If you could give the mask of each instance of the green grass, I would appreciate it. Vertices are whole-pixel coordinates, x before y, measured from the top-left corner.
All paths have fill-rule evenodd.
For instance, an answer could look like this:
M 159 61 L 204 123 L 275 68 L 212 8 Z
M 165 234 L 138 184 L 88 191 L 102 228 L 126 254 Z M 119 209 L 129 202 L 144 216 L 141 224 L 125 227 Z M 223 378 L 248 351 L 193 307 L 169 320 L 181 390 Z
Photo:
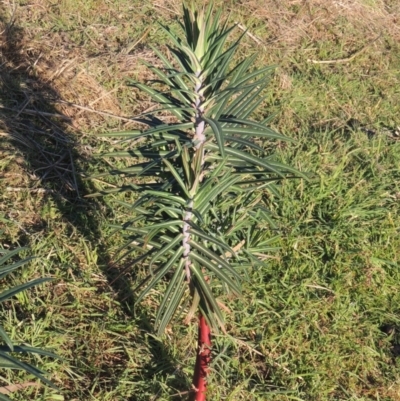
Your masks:
M 311 3 L 309 12 L 288 2 L 278 6 L 273 2 L 252 1 L 247 4 L 224 3 L 232 11 L 231 20 L 245 25 L 263 44 L 245 36 L 240 58 L 258 51 L 258 65 L 279 64 L 258 118 L 277 112 L 272 125 L 298 142 L 277 149 L 279 158 L 312 176 L 310 183 L 296 180 L 281 183 L 281 198 L 270 198 L 270 209 L 278 227 L 262 231 L 266 239 L 278 235 L 281 250 L 266 256 L 265 264 L 250 271 L 242 299 L 224 299 L 229 337 L 217 337 L 209 389 L 213 400 L 397 401 L 400 396 L 400 364 L 393 352 L 400 338 L 399 252 L 400 248 L 400 141 L 387 136 L 383 129 L 400 126 L 399 48 L 395 23 L 377 26 L 350 13 L 323 15 L 317 1 Z M 73 140 L 70 159 L 54 159 L 52 167 L 20 143 L 0 135 L 0 214 L 12 223 L 0 223 L 5 232 L 2 243 L 6 246 L 29 245 L 36 259 L 3 285 L 19 283 L 35 277 L 53 276 L 56 280 L 22 295 L 1 311 L 2 322 L 14 341 L 54 350 L 65 360 L 35 359 L 63 391 L 58 392 L 40 385 L 11 394 L 14 400 L 147 401 L 184 399 L 190 384 L 195 357 L 196 327 L 183 325 L 184 310 L 162 339 L 154 336 L 152 328 L 159 292 L 134 309 L 131 288 L 144 267 L 129 268 L 126 262 L 112 266 L 113 256 L 122 239 L 111 235 L 107 224 L 127 218 L 114 201 L 122 197 L 84 198 L 100 187 L 100 183 L 82 179 L 81 173 L 104 167 L 91 158 L 95 151 L 110 150 L 115 145 L 94 135 L 112 129 L 130 129 L 132 124 L 50 101 L 55 91 L 62 100 L 127 117 L 151 107 L 148 99 L 125 86 L 126 78 L 142 79 L 150 77 L 137 59 L 155 60 L 149 49 L 149 44 L 165 47 L 167 41 L 154 22 L 172 24 L 180 3 L 169 1 L 154 3 L 118 0 L 106 2 L 64 1 L 52 6 L 48 0 L 19 2 L 15 15 L 14 43 L 20 53 L 2 52 L 0 104 L 21 111 L 27 98 L 35 98 L 25 108 L 71 116 L 72 123 L 0 109 L 1 132 L 18 134 L 61 156 L 66 146 L 45 136 L 45 132 L 61 132 Z M 313 64 L 307 61 L 344 58 L 365 46 L 365 50 L 346 64 Z M 30 381 L 25 374 L 2 372 L 3 384 Z M 364 131 L 351 128 L 350 119 L 376 131 L 370 139 Z M 380 9 L 382 3 L 358 0 L 357 4 Z M 9 20 L 9 8 L 2 5 L 3 25 Z M 65 60 L 75 60 L 70 68 L 58 74 Z M 382 29 L 383 36 L 371 45 L 367 45 Z M 398 14 L 395 3 L 390 10 L 379 10 Z M 293 28 L 302 21 L 307 23 L 297 31 Z M 128 55 L 123 52 L 139 41 Z M 41 132 L 32 137 L 32 127 Z

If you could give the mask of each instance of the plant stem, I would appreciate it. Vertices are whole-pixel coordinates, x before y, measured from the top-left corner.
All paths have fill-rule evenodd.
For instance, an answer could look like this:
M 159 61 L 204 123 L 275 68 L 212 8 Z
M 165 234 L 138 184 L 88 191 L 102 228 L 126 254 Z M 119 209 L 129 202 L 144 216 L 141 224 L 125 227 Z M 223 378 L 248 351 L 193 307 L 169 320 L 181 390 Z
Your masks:
M 190 401 L 206 401 L 207 378 L 211 356 L 211 332 L 206 320 L 200 311 L 199 316 L 198 341 L 198 349 L 193 380 L 193 384 L 194 390 L 191 394 Z M 195 131 L 194 141 L 197 141 L 196 152 L 201 152 L 196 156 L 200 158 L 200 171 L 196 171 L 198 183 L 202 181 L 204 172 L 203 171 L 204 161 L 205 157 L 203 145 L 206 139 L 204 132 L 205 132 L 204 107 L 202 101 L 202 88 L 203 82 L 201 78 L 201 70 L 196 73 L 198 80 L 195 88 L 195 92 L 197 96 L 195 103 L 196 114 Z M 183 242 L 186 273 L 188 281 L 190 281 L 190 260 L 189 255 L 191 250 L 188 242 L 190 238 L 189 232 L 190 228 L 189 223 L 193 216 L 192 212 L 193 202 L 194 201 L 190 200 L 184 219 L 183 234 Z
M 190 397 L 190 401 L 205 401 L 206 397 L 207 379 L 211 357 L 211 334 L 210 329 L 205 318 L 200 311 L 199 318 L 198 343 L 198 350 L 197 354 L 194 374 L 193 379 L 193 383 L 194 391 Z
M 190 267 L 191 263 L 189 255 L 190 255 L 191 248 L 189 244 L 190 236 L 189 229 L 190 231 L 190 226 L 189 222 L 190 222 L 193 216 L 192 210 L 193 206 L 193 199 L 189 199 L 187 207 L 183 220 L 183 236 L 182 245 L 184 250 L 183 255 L 185 265 L 186 277 L 188 283 L 190 283 L 191 274 L 190 271 Z
M 203 145 L 206 139 L 204 132 L 205 130 L 205 122 L 203 117 L 204 109 L 201 98 L 201 93 L 203 82 L 200 78 L 201 74 L 201 70 L 196 73 L 198 80 L 195 86 L 196 101 L 194 105 L 195 109 L 196 122 L 195 123 L 195 134 L 194 139 L 198 144 L 195 146 L 196 152 L 200 152 L 201 164 L 200 162 L 201 170 L 195 173 L 198 175 L 197 182 L 200 183 L 203 177 L 204 151 Z M 187 204 L 185 213 L 183 219 L 183 241 L 182 239 L 184 265 L 186 273 L 186 280 L 190 284 L 191 276 L 190 268 L 191 264 L 190 256 L 191 248 L 189 244 L 190 236 L 190 222 L 193 217 L 192 208 L 193 210 L 193 199 L 189 199 Z
M 196 118 L 195 139 L 198 143 L 195 148 L 200 149 L 201 144 L 205 142 L 206 138 L 204 134 L 205 126 L 205 122 L 203 118 L 204 109 L 204 105 L 202 103 L 202 97 L 201 93 L 203 84 L 203 80 L 200 78 L 201 74 L 201 71 L 196 72 L 196 76 L 198 80 L 195 87 L 196 101 L 195 99 Z

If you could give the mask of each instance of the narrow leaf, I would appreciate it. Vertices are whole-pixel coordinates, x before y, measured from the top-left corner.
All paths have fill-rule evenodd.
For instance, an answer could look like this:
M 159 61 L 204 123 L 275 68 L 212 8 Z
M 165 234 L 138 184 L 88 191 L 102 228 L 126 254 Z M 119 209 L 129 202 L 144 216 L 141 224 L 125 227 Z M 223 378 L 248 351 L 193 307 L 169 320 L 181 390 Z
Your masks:
M 23 251 L 28 249 L 27 247 L 23 247 L 21 248 L 17 248 L 11 251 L 6 250 L 6 251 L 0 253 L 4 253 L 4 256 L 0 258 L 0 266 L 2 265 L 9 259 Z
M 38 348 L 22 345 L 15 345 L 13 351 L 13 352 L 26 353 L 31 353 L 49 357 L 57 359 L 62 359 L 61 357 L 54 353 L 53 352 Z M 4 347 L 0 347 L 1 352 L 2 351 L 7 351 Z
M 21 266 L 29 262 L 34 259 L 36 258 L 34 257 L 30 257 L 25 259 L 24 259 L 12 264 L 8 264 L 0 267 L 0 278 L 4 278 L 6 276 L 11 272 L 15 270 Z
M 205 121 L 209 124 L 213 131 L 218 145 L 219 151 L 222 157 L 225 157 L 224 144 L 224 136 L 221 125 L 220 125 L 218 121 L 211 118 L 203 117 Z
M 230 264 L 213 252 L 209 249 L 203 246 L 203 245 L 196 241 L 190 240 L 192 241 L 189 241 L 190 246 L 194 247 L 195 248 L 202 253 L 210 260 L 214 261 L 218 267 L 219 266 L 223 267 L 226 269 L 234 276 L 238 279 L 240 279 L 240 275 L 230 266 Z
M 191 198 L 191 195 L 190 195 L 188 190 L 181 177 L 177 171 L 169 161 L 165 159 L 163 159 L 164 164 L 166 165 L 174 177 L 177 183 L 178 183 L 182 190 L 185 194 L 187 198 Z
M 173 276 L 171 279 L 158 310 L 156 317 L 155 323 L 158 328 L 158 333 L 163 333 L 166 327 L 174 314 L 178 304 L 184 293 L 186 289 L 183 284 L 185 277 L 185 272 L 183 268 L 184 262 L 181 260 L 175 271 Z M 171 299 L 176 301 L 173 304 L 171 301 Z
M 152 269 L 152 265 L 159 259 L 166 254 L 171 252 L 172 251 L 175 255 L 178 251 L 173 252 L 173 248 L 180 242 L 182 241 L 183 235 L 181 234 L 179 235 L 178 235 L 173 239 L 165 246 L 158 251 L 152 258 L 149 263 L 149 269 Z
M 233 142 L 240 145 L 257 150 L 258 151 L 264 153 L 265 151 L 263 148 L 253 142 L 250 141 L 239 137 L 225 136 L 225 140 L 228 141 Z
M 257 166 L 263 167 L 267 169 L 281 177 L 285 177 L 284 176 L 283 172 L 276 168 L 275 169 L 276 166 L 262 159 L 251 155 L 251 154 L 232 148 L 226 148 L 225 150 L 227 154 L 237 157 L 239 159 Z M 211 149 L 213 148 L 213 144 L 208 143 L 206 147 Z
M 31 365 L 23 362 L 9 355 L 5 352 L 4 351 L 0 351 L 0 356 L 2 360 L 10 364 L 10 367 L 17 369 L 25 370 L 27 372 L 33 375 L 51 387 L 55 389 L 57 389 L 57 387 L 50 381 L 43 376 L 43 372 Z
M 7 345 L 12 352 L 14 350 L 14 346 L 11 339 L 10 338 L 1 325 L 0 326 L 0 335 L 3 340 Z
M 161 266 L 154 274 L 155 275 L 150 275 L 134 289 L 134 293 L 140 288 L 144 286 L 149 280 L 150 282 L 146 287 L 139 295 L 135 302 L 138 303 L 147 295 L 150 290 L 154 289 L 160 280 L 169 272 L 171 268 L 182 254 L 184 248 L 180 247 L 170 259 L 169 259 L 167 263 Z
M 0 294 L 0 302 L 3 302 L 8 299 L 23 291 L 32 287 L 52 280 L 52 278 L 39 278 L 41 279 L 36 279 L 26 283 L 17 286 L 5 291 Z
M 197 236 L 204 240 L 211 242 L 233 255 L 234 255 L 234 252 L 229 246 L 218 239 L 208 234 L 201 230 L 202 229 L 190 221 L 189 223 L 191 226 L 190 231 L 191 235 Z
M 191 252 L 190 257 L 198 261 L 200 265 L 208 269 L 213 273 L 224 283 L 230 288 L 238 295 L 241 291 L 240 287 L 230 278 L 222 268 L 216 265 L 211 262 L 206 258 L 194 252 Z
M 156 197 L 168 199 L 171 203 L 178 204 L 185 206 L 186 204 L 186 200 L 181 197 L 173 195 L 169 193 L 160 191 L 148 190 L 147 189 L 146 194 L 154 195 Z
M 138 83 L 133 83 L 134 86 L 150 95 L 156 102 L 171 106 L 171 111 L 177 118 L 182 119 L 183 119 L 183 113 L 178 109 L 185 106 L 182 104 L 178 99 L 169 97 L 164 95 L 160 92 L 145 85 Z M 177 106 L 178 108 L 174 107 Z
M 194 280 L 194 285 L 198 287 L 201 290 L 200 295 L 203 293 L 205 299 L 204 300 L 207 304 L 210 309 L 210 312 L 215 314 L 221 327 L 224 327 L 224 319 L 222 315 L 221 311 L 213 294 L 208 284 L 207 283 L 205 278 L 201 270 L 194 265 L 192 265 L 191 269 L 195 276 L 196 280 Z

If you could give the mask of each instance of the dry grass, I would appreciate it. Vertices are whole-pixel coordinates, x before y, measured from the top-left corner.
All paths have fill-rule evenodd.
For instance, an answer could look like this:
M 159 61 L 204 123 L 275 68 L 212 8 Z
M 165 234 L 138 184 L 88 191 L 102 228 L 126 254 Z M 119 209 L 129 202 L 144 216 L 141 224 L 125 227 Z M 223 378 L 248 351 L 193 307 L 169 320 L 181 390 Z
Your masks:
M 399 18 L 400 6 L 393 1 L 390 7 L 388 1 L 380 0 L 365 1 L 361 0 L 334 0 L 329 2 L 322 0 L 295 0 L 281 1 L 269 0 L 263 1 L 251 0 L 241 2 L 242 6 L 247 10 L 252 17 L 265 23 L 267 27 L 268 37 L 263 39 L 269 45 L 283 45 L 293 50 L 305 41 L 310 43 L 327 40 L 338 41 L 344 40 L 350 44 L 352 38 L 354 42 L 361 37 L 367 42 L 379 34 L 391 36 L 395 40 L 399 39 L 400 31 Z
M 128 22 L 122 13 L 105 4 L 85 6 L 77 18 L 74 34 L 84 38 L 84 46 L 78 45 L 73 35 L 61 29 L 49 30 L 49 26 L 39 23 L 49 19 L 48 15 L 55 16 L 46 0 L 39 0 L 13 9 L 11 3 L 4 2 L 9 19 L 2 19 L 3 47 L 7 41 L 6 34 L 11 17 L 21 25 L 29 23 L 30 29 L 26 29 L 14 46 L 14 55 L 2 62 L 12 70 L 26 70 L 45 86 L 52 88 L 52 97 L 95 110 L 99 110 L 117 115 L 131 115 L 140 111 L 132 101 L 129 105 L 119 103 L 126 92 L 124 87 L 127 77 L 142 80 L 149 77 L 147 69 L 138 65 L 140 58 L 154 63 L 154 55 L 144 44 L 157 28 L 151 26 L 137 34 L 135 38 L 129 38 L 122 32 Z M 277 1 L 273 0 L 251 0 L 232 3 L 227 9 L 233 12 L 238 22 L 250 30 L 246 40 L 253 47 L 263 49 L 268 62 L 284 64 L 302 47 L 308 59 L 319 58 L 314 44 L 326 42 L 337 43 L 342 50 L 340 54 L 335 54 L 334 58 L 348 57 L 380 36 L 370 47 L 383 57 L 387 41 L 400 41 L 400 5 L 382 0 L 352 0 L 334 1 L 312 0 L 308 1 L 298 0 Z M 70 118 L 72 127 L 86 132 L 92 130 L 103 123 L 106 117 L 86 112 L 70 105 L 55 105 L 58 112 Z M 176 0 L 167 0 L 150 4 L 154 12 L 168 19 L 179 13 L 180 5 Z M 94 10 L 99 14 L 116 14 L 115 23 L 120 20 L 120 26 L 86 21 Z M 290 89 L 291 79 L 285 69 L 278 72 L 280 90 Z M 73 15 L 69 13 L 78 7 L 71 2 L 66 2 L 63 11 L 66 20 L 73 20 Z M 142 110 L 148 108 L 148 104 L 142 106 Z M 44 91 L 39 86 L 36 91 Z

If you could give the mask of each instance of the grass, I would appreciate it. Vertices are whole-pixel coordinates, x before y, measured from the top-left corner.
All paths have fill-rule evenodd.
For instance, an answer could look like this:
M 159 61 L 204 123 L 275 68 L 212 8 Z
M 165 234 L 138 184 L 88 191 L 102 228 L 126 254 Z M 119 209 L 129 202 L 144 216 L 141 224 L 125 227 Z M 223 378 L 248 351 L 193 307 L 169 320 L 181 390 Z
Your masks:
M 265 239 L 279 235 L 280 250 L 265 256 L 265 264 L 249 272 L 242 299 L 226 299 L 229 337 L 217 337 L 210 387 L 213 400 L 381 400 L 400 399 L 399 339 L 400 335 L 399 255 L 400 243 L 400 142 L 395 135 L 400 113 L 398 18 L 400 11 L 396 1 L 364 0 L 336 2 L 250 1 L 224 3 L 231 19 L 250 29 L 243 42 L 241 58 L 258 51 L 258 65 L 279 64 L 258 118 L 275 112 L 274 127 L 298 141 L 277 150 L 280 158 L 313 176 L 310 184 L 298 180 L 281 183 L 282 198 L 270 198 L 270 209 L 278 227 L 264 230 Z M 18 1 L 15 9 L 5 1 L 1 7 L 1 59 L 0 213 L 4 246 L 28 245 L 38 258 L 4 285 L 42 276 L 54 276 L 54 282 L 28 292 L 2 310 L 2 322 L 15 341 L 54 350 L 64 358 L 63 362 L 40 358 L 34 362 L 48 371 L 62 393 L 41 386 L 30 387 L 12 394 L 14 400 L 151 401 L 183 399 L 189 387 L 195 356 L 196 327 L 183 325 L 184 311 L 161 339 L 152 334 L 152 322 L 158 296 L 157 292 L 134 310 L 131 288 L 142 267 L 131 268 L 126 264 L 112 262 L 121 239 L 111 235 L 107 224 L 127 217 L 111 198 L 85 198 L 100 186 L 100 182 L 84 180 L 82 173 L 103 168 L 92 156 L 97 150 L 113 148 L 114 143 L 96 138 L 96 133 L 133 128 L 128 121 L 86 110 L 102 111 L 117 116 L 131 116 L 152 106 L 147 98 L 125 86 L 126 78 L 145 79 L 150 76 L 138 59 L 155 62 L 149 44 L 165 47 L 167 41 L 154 22 L 173 24 L 181 5 L 175 0 L 148 2 L 117 0 L 98 2 L 65 0 L 55 5 L 48 0 Z M 3 372 L 2 383 L 24 383 L 30 379 L 23 374 Z M 356 54 L 350 62 L 325 64 L 308 62 L 344 59 Z

